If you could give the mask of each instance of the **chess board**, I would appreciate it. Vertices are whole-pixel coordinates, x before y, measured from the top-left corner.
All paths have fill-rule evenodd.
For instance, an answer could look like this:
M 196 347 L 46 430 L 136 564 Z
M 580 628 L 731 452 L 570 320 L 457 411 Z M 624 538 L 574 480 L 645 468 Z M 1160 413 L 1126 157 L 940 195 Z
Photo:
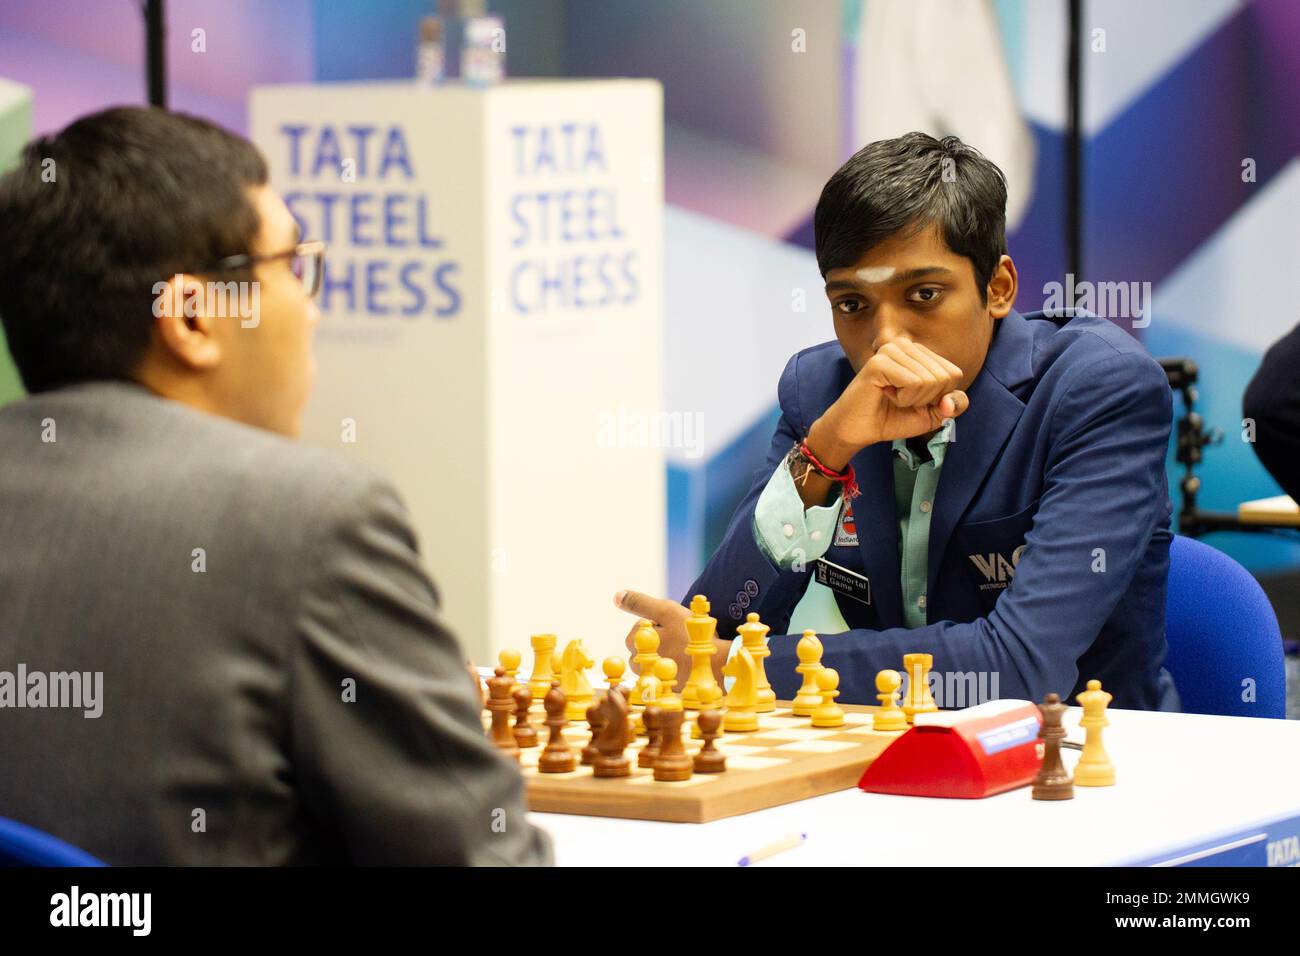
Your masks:
M 550 730 L 542 725 L 545 716 L 540 701 L 534 701 L 530 719 L 540 736 L 539 746 L 522 750 L 520 764 L 526 783 L 528 808 L 534 811 L 677 822 L 702 823 L 855 787 L 864 769 L 903 732 L 873 731 L 870 716 L 878 707 L 843 705 L 847 722 L 840 728 L 812 728 L 810 718 L 793 716 L 788 703 L 778 702 L 775 712 L 760 715 L 758 731 L 723 734 L 714 744 L 728 759 L 725 773 L 693 774 L 689 781 L 663 782 L 654 780 L 652 769 L 637 767 L 637 758 L 648 739 L 640 735 L 625 751 L 632 764 L 630 777 L 597 778 L 589 765 L 568 773 L 540 773 L 537 764 Z M 586 721 L 575 721 L 563 730 L 567 741 L 578 755 L 591 737 Z M 683 728 L 684 746 L 692 757 L 703 744 L 689 735 L 697 714 L 688 710 Z M 491 723 L 485 713 L 485 730 Z

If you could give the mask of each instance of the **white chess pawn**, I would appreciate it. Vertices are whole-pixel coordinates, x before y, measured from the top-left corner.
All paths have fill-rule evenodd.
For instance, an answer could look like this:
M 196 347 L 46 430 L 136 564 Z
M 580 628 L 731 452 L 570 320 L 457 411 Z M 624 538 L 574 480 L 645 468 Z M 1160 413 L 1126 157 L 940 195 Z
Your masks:
M 839 694 L 838 686 L 839 680 L 838 672 L 832 668 L 825 668 L 816 673 L 816 682 L 822 697 L 822 703 L 813 710 L 811 726 L 828 728 L 844 726 L 845 722 L 844 711 L 835 701 Z
M 792 714 L 796 716 L 811 716 L 815 707 L 820 704 L 821 698 L 816 682 L 816 673 L 822 670 L 823 666 L 820 662 L 823 651 L 823 646 L 814 630 L 805 630 L 796 647 L 796 653 L 800 662 L 795 669 L 804 678 L 793 702 Z

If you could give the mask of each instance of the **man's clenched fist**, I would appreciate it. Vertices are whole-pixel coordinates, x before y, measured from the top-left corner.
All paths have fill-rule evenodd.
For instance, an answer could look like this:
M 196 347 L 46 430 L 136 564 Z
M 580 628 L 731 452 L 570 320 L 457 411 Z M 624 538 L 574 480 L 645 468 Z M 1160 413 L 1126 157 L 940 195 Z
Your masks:
M 963 370 L 925 346 L 900 336 L 884 345 L 869 359 L 840 396 L 810 428 L 807 444 L 829 468 L 842 469 L 859 450 L 874 443 L 928 434 L 939 428 L 945 419 L 959 417 L 967 408 L 970 400 L 960 387 Z

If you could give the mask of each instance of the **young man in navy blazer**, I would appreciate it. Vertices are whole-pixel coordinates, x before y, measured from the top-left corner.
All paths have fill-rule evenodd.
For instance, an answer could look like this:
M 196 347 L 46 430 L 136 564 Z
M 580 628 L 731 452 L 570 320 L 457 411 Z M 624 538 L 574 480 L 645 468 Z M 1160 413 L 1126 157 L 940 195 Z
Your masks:
M 719 667 L 747 613 L 757 612 L 771 631 L 766 672 L 779 698 L 790 699 L 799 684 L 795 646 L 805 627 L 822 635 L 824 664 L 840 672 L 841 702 L 876 703 L 875 675 L 882 669 L 902 670 L 904 653 L 933 654 L 932 686 L 943 707 L 968 706 L 996 696 L 1040 700 L 1051 691 L 1072 700 L 1091 678 L 1100 679 L 1117 707 L 1177 710 L 1178 695 L 1165 668 L 1164 612 L 1171 515 L 1164 464 L 1173 407 L 1166 375 L 1133 337 L 1105 319 L 1016 313 L 1017 271 L 1005 245 L 1006 180 L 996 166 L 956 138 L 913 133 L 864 147 L 829 180 L 816 207 L 814 241 L 838 340 L 798 352 L 788 363 L 777 386 L 781 415 L 766 462 L 737 509 L 720 546 L 689 593 L 707 595 L 718 619 Z M 623 609 L 656 622 L 663 652 L 687 668 L 683 604 L 624 590 L 614 599 Z

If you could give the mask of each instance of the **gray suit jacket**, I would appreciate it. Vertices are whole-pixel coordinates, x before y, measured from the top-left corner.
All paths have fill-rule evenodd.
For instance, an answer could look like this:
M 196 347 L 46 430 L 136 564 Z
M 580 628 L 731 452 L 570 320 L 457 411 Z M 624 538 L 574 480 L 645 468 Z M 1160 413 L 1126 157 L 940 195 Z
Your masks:
M 0 813 L 61 837 L 112 864 L 518 864 L 551 862 L 550 841 L 525 820 L 520 773 L 483 736 L 480 705 L 458 643 L 440 620 L 435 589 L 423 569 L 403 506 L 390 485 L 344 459 L 156 397 L 131 383 L 95 383 L 38 395 L 0 409 Z M 89 701 L 97 674 L 102 673 L 102 701 Z M 81 672 L 80 696 L 69 679 L 48 676 Z

